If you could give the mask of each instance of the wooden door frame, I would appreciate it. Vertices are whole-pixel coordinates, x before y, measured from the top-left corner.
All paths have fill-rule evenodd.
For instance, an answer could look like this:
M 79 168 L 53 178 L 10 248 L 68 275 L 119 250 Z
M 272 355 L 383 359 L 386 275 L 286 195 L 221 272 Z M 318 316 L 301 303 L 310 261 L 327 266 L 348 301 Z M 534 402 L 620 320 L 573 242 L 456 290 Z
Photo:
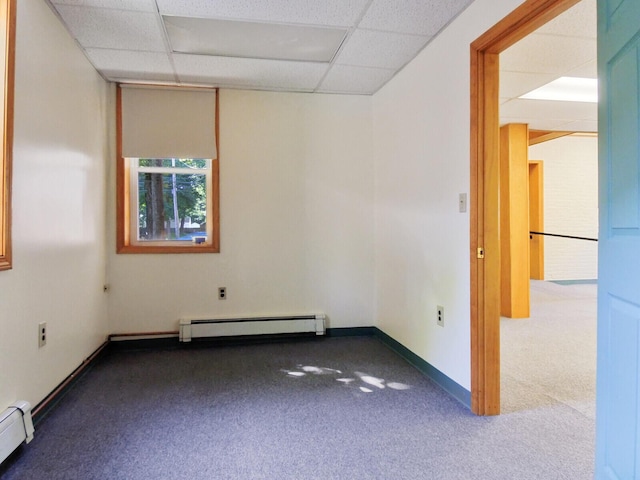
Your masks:
M 499 202 L 498 195 L 499 173 L 499 54 L 581 0 L 528 0 L 471 44 L 471 117 L 470 125 L 471 131 L 470 240 L 471 276 L 470 286 L 471 332 L 471 410 L 479 415 L 496 415 L 500 413 L 500 281 Z

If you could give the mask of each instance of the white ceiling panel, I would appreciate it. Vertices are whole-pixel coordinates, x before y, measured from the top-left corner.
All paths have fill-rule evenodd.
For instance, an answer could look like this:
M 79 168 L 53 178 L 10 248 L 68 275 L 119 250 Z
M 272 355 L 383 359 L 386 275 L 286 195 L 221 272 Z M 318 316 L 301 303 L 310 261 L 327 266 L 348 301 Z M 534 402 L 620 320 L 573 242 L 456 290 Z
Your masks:
M 504 71 L 500 73 L 500 98 L 516 98 L 556 79 L 558 75 L 552 74 L 526 73 L 518 72 Z
M 587 78 L 597 78 L 597 61 L 595 59 L 583 65 L 573 69 L 569 70 L 564 76 L 578 77 Z
M 376 91 L 394 75 L 395 70 L 366 67 L 359 67 L 339 65 L 335 65 L 329 72 L 316 91 L 323 93 L 346 93 L 371 94 Z
M 338 55 L 335 63 L 342 65 L 363 66 L 383 68 L 400 68 L 413 58 L 426 44 L 430 37 L 364 30 L 356 30 L 343 47 Z
M 500 124 L 503 125 L 513 123 L 521 123 L 528 124 L 530 130 L 565 130 L 564 126 L 571 122 L 571 119 L 533 119 L 527 116 L 521 117 L 501 117 Z
M 582 0 L 571 9 L 568 15 L 561 15 L 552 20 L 535 32 L 538 33 L 585 38 L 595 40 L 597 36 L 597 15 L 596 0 Z
M 598 132 L 598 120 L 575 120 L 562 125 L 562 129 L 567 131 L 586 132 Z
M 120 70 L 114 71 L 105 70 L 104 73 L 105 77 L 111 81 L 118 83 L 135 83 L 167 85 L 175 86 L 176 80 L 175 82 L 176 76 L 173 74 L 149 74 L 148 72 Z
M 157 11 L 156 5 L 154 0 L 52 0 L 52 3 L 58 5 L 71 5 L 87 7 L 94 7 L 115 9 L 136 11 L 155 12 Z
M 161 26 L 157 14 L 100 8 L 59 5 L 57 9 L 69 29 L 82 46 L 86 48 L 96 47 L 100 48 L 165 52 L 166 46 Z
M 190 83 L 212 83 L 222 86 L 240 86 L 246 88 L 303 91 L 314 91 L 329 67 L 322 63 L 263 60 L 228 57 L 215 57 L 211 56 L 175 54 L 174 59 L 176 70 L 181 82 Z
M 432 36 L 437 33 L 466 7 L 470 4 L 472 0 L 451 0 L 444 2 L 437 0 L 396 0 L 392 2 L 383 0 L 374 0 L 360 23 L 359 28 L 414 34 L 426 36 Z
M 597 104 L 593 103 L 553 101 L 517 99 L 513 99 L 501 105 L 500 112 L 501 117 L 528 117 L 534 119 L 554 118 L 571 119 L 597 119 Z
M 520 95 L 527 93 L 560 77 L 597 78 L 596 45 L 596 0 L 583 0 L 504 52 L 500 54 L 500 118 L 501 124 L 513 122 L 528 123 L 531 129 L 597 132 L 597 104 L 555 101 L 540 101 L 517 99 Z
M 351 26 L 358 22 L 370 0 L 263 0 L 259 1 L 250 0 L 156 0 L 161 14 L 170 15 L 247 20 L 254 20 L 281 23 L 293 23 L 311 25 L 344 26 Z
M 86 51 L 89 58 L 96 67 L 103 71 L 108 73 L 108 78 L 117 77 L 123 77 L 125 72 L 130 75 L 133 72 L 140 74 L 147 73 L 153 71 L 162 76 L 162 80 L 165 81 L 169 78 L 175 81 L 175 75 L 169 57 L 166 53 L 146 52 L 106 49 L 87 49 Z
M 559 74 L 587 63 L 594 59 L 596 55 L 596 40 L 590 39 L 581 39 L 573 37 L 560 37 L 553 35 L 546 35 L 534 33 L 514 45 L 500 55 L 501 69 L 505 71 L 540 73 L 552 73 Z
M 250 88 L 282 91 L 369 94 L 375 93 L 420 51 L 436 35 L 474 0 L 46 0 L 97 69 L 106 79 L 114 81 L 204 85 L 231 88 Z M 501 55 L 501 102 L 506 118 L 530 119 L 539 126 L 544 115 L 551 115 L 547 125 L 564 124 L 585 125 L 594 121 L 592 105 L 587 115 L 580 106 L 568 111 L 557 106 L 529 104 L 531 112 L 515 99 L 519 96 L 561 75 L 592 77 L 596 76 L 595 51 L 595 0 L 583 0 L 578 5 Z M 260 59 L 260 49 L 273 40 L 264 33 L 248 42 L 242 30 L 233 43 L 244 42 L 243 50 L 222 55 L 209 45 L 198 55 L 173 52 L 162 15 L 202 18 L 298 27 L 313 26 L 330 28 L 343 27 L 348 33 L 333 45 L 339 52 L 332 58 L 328 55 L 315 61 L 297 61 L 288 53 L 285 59 Z M 192 28 L 186 25 L 187 36 Z

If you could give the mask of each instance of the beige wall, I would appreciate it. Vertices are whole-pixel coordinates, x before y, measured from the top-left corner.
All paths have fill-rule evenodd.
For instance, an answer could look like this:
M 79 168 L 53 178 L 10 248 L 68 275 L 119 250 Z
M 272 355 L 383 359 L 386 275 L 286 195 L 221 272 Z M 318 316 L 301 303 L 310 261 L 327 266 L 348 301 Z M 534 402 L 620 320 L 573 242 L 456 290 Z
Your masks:
M 373 172 L 371 138 L 371 97 L 361 96 L 321 95 L 222 90 L 220 94 L 220 150 L 221 254 L 194 255 L 116 255 L 113 240 L 115 236 L 112 209 L 109 222 L 109 293 L 110 328 L 112 332 L 146 332 L 176 330 L 180 318 L 224 315 L 298 313 L 319 311 L 328 314 L 330 327 L 371 326 L 373 317 Z M 217 288 L 227 286 L 227 300 L 217 300 Z M 113 181 L 108 189 L 110 210 L 115 205 Z
M 546 232 L 592 238 L 598 238 L 598 142 L 596 137 L 568 136 L 529 147 L 529 155 L 531 159 L 544 160 L 544 216 Z M 545 241 L 545 280 L 597 279 L 597 243 L 593 242 L 552 237 L 546 236 Z
M 470 350 L 469 213 L 458 213 L 458 193 L 469 193 L 470 171 L 470 84 L 470 43 L 520 4 L 521 0 L 476 0 L 398 75 L 374 96 L 373 112 L 376 212 L 376 323 L 381 329 L 465 388 L 470 389 Z M 436 325 L 437 305 L 445 306 L 445 328 Z
M 13 168 L 13 270 L 0 272 L 0 409 L 18 399 L 25 399 L 35 405 L 71 372 L 107 338 L 106 297 L 102 291 L 105 269 L 105 166 L 111 152 L 106 136 L 107 116 L 110 110 L 108 86 L 96 73 L 46 4 L 40 0 L 19 0 L 18 5 L 15 92 L 15 126 Z M 38 349 L 38 324 L 46 320 L 48 327 L 47 346 Z

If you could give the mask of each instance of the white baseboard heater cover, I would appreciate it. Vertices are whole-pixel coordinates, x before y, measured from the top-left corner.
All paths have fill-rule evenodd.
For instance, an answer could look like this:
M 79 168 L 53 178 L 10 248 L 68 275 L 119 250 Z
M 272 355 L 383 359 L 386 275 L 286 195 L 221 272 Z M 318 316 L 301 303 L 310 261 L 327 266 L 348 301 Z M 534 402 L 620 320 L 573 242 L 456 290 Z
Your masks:
M 271 316 L 255 317 L 220 318 L 202 319 L 180 319 L 179 338 L 181 342 L 189 342 L 195 338 L 206 338 L 274 334 L 309 333 L 320 335 L 325 335 L 325 314 L 310 314 L 306 315 Z
M 34 429 L 31 414 L 31 407 L 29 403 L 25 401 L 19 401 L 0 413 L 0 464 L 18 447 L 24 442 L 28 443 L 33 439 Z

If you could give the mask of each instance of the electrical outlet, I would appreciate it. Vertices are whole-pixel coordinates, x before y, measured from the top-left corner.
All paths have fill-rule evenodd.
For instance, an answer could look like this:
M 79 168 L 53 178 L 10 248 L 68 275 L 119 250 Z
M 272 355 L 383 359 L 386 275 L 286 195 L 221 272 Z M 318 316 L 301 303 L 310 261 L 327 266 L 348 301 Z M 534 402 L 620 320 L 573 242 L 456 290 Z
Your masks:
M 459 196 L 459 212 L 464 214 L 467 210 L 467 194 L 465 193 L 460 193 Z
M 442 327 L 444 327 L 444 307 L 442 306 L 437 306 L 437 324 Z
M 226 287 L 219 287 L 218 292 L 218 298 L 219 300 L 223 300 L 226 299 Z
M 40 348 L 46 345 L 46 334 L 47 336 L 46 327 L 46 322 L 40 322 L 38 325 L 38 344 L 39 348 Z

